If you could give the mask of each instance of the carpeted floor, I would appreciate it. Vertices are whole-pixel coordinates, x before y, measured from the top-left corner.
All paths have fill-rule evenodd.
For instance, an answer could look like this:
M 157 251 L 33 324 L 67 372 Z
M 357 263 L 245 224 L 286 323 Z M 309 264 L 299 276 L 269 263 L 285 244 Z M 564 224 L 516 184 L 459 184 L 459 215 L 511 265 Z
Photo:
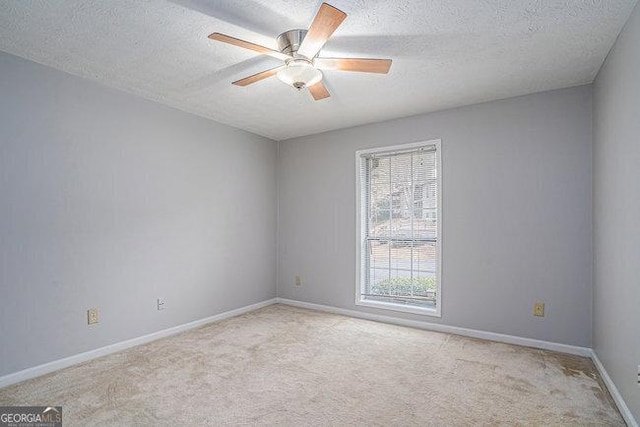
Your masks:
M 396 326 L 279 305 L 275 305 L 66 369 L 0 390 L 0 405 L 63 405 L 64 425 L 200 425 L 204 424 L 351 425 L 625 425 L 589 359 L 545 351 Z

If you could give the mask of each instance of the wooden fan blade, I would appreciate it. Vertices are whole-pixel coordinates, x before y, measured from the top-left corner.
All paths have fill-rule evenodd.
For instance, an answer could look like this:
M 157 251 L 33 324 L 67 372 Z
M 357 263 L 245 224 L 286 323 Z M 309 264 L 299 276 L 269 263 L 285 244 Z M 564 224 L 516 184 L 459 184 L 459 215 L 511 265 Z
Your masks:
M 389 59 L 375 59 L 353 58 L 317 58 L 314 62 L 317 67 L 321 69 L 338 70 L 345 71 L 374 73 L 387 74 L 393 61 Z
M 338 27 L 346 17 L 346 13 L 324 2 L 321 6 L 299 48 L 298 53 L 310 59 L 316 56 L 320 50 Z
M 262 80 L 272 76 L 276 74 L 280 70 L 286 66 L 280 66 L 267 70 L 263 71 L 237 81 L 233 82 L 232 84 L 240 86 L 246 86 L 250 84 L 255 83 Z
M 292 58 L 291 56 L 269 48 L 230 36 L 219 33 L 213 33 L 208 36 L 208 38 L 226 43 L 247 49 L 267 55 L 278 59 L 285 60 Z
M 320 82 L 316 83 L 313 85 L 308 87 L 309 90 L 315 101 L 316 100 L 317 101 L 330 97 L 330 94 L 327 89 L 322 82 L 321 80 Z

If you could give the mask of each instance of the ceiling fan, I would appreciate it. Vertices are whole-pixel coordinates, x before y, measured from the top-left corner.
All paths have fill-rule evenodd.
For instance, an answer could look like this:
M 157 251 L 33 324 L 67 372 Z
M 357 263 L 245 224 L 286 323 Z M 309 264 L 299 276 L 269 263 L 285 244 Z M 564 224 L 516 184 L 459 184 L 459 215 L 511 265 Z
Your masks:
M 387 74 L 393 61 L 389 59 L 350 58 L 325 58 L 317 57 L 320 51 L 331 36 L 347 16 L 344 12 L 324 2 L 317 13 L 308 31 L 299 29 L 286 31 L 277 37 L 279 51 L 220 33 L 212 33 L 208 38 L 258 52 L 284 61 L 284 65 L 269 69 L 231 83 L 240 86 L 246 86 L 275 75 L 283 82 L 299 90 L 307 88 L 316 101 L 329 97 L 330 94 L 322 81 L 323 75 L 320 69 L 362 72 Z

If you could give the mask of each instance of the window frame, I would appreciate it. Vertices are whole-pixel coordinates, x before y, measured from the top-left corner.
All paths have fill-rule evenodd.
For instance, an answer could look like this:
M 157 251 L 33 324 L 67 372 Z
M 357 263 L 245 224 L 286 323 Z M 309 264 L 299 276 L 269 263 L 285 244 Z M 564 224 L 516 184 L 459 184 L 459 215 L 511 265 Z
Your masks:
M 412 143 L 364 149 L 355 151 L 356 195 L 356 259 L 357 265 L 356 270 L 355 305 L 402 312 L 437 317 L 441 317 L 442 286 L 442 258 L 443 224 L 442 207 L 443 191 L 442 178 L 443 172 L 441 142 L 440 138 L 431 140 L 421 141 Z M 399 303 L 367 300 L 362 296 L 365 285 L 363 281 L 364 265 L 362 252 L 365 228 L 363 226 L 363 213 L 366 208 L 363 204 L 363 183 L 361 178 L 362 162 L 367 160 L 362 156 L 370 154 L 381 154 L 412 150 L 427 147 L 435 147 L 437 198 L 437 204 L 436 213 L 437 217 L 436 262 L 436 308 L 412 306 Z

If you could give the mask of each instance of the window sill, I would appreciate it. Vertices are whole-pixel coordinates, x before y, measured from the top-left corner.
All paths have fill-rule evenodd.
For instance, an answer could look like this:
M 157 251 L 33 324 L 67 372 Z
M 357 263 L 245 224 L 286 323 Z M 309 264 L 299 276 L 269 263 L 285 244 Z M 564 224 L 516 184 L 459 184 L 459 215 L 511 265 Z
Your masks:
M 359 299 L 355 303 L 359 306 L 364 306 L 374 308 L 396 311 L 414 314 L 436 317 L 442 317 L 439 308 L 421 307 L 407 305 L 396 303 L 375 301 Z

